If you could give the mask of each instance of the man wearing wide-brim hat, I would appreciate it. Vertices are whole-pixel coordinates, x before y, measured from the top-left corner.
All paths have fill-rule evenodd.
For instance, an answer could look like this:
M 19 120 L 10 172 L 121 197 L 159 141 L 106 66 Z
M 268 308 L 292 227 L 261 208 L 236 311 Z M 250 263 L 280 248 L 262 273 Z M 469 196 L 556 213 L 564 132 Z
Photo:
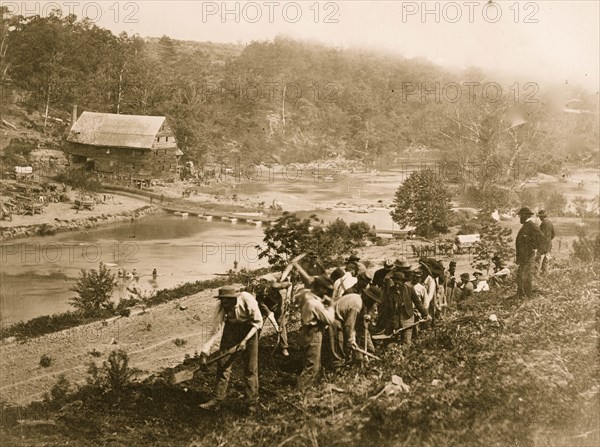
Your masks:
M 402 259 L 399 258 L 394 261 L 394 270 L 397 271 L 408 272 L 413 267 L 408 262 Z
M 383 287 L 385 282 L 385 278 L 393 269 L 394 265 L 394 261 L 391 259 L 385 259 L 383 263 L 383 267 L 379 269 L 374 272 L 373 277 L 372 284 L 381 288 Z
M 251 406 L 255 404 L 258 397 L 258 334 L 263 324 L 263 320 L 258 303 L 254 296 L 247 292 L 238 292 L 236 288 L 230 286 L 219 289 L 217 297 L 218 301 L 216 306 L 213 329 L 210 339 L 206 341 L 200 351 L 204 362 L 221 330 L 222 334 L 220 345 L 220 350 L 226 350 L 238 345 L 237 351 L 218 364 L 217 371 L 217 381 L 215 398 L 200 406 L 205 409 L 213 407 L 225 399 L 233 363 L 240 355 L 244 358 L 246 395 Z
M 333 290 L 333 285 L 327 276 L 321 275 L 314 278 L 310 286 L 310 290 L 303 289 L 294 296 L 297 301 L 300 308 L 301 326 L 301 344 L 305 352 L 305 357 L 303 369 L 298 380 L 297 386 L 299 390 L 303 390 L 313 384 L 321 369 L 321 351 L 323 339 L 323 334 L 326 328 L 334 322 L 334 311 L 332 307 L 326 307 L 323 302 L 329 300 Z
M 518 213 L 522 226 L 517 235 L 515 243 L 516 247 L 516 263 L 518 266 L 516 282 L 517 282 L 517 298 L 526 298 L 531 296 L 533 291 L 533 275 L 535 267 L 536 250 L 540 249 L 544 241 L 544 236 L 537 225 L 532 220 L 534 213 L 527 207 L 522 207 Z
M 365 348 L 365 340 L 366 342 L 366 351 L 374 352 L 374 347 L 367 327 L 370 320 L 370 314 L 375 305 L 381 303 L 382 297 L 382 292 L 380 288 L 376 286 L 372 286 L 363 290 L 361 294 L 355 293 L 344 295 L 335 305 L 335 312 L 336 322 L 331 325 L 332 330 L 329 334 L 333 341 L 333 348 L 336 355 L 335 359 L 339 361 L 351 362 L 353 355 L 355 360 L 359 360 L 363 357 L 355 350 L 360 347 Z

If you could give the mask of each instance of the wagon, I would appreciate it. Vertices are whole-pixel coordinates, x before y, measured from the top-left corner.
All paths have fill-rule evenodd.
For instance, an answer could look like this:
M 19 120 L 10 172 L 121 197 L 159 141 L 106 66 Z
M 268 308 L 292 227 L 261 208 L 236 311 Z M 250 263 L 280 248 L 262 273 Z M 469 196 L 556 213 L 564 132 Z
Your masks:
M 76 199 L 74 203 L 74 207 L 78 210 L 90 210 L 90 211 L 94 209 L 94 200 L 90 198 L 86 198 L 82 199 Z
M 466 253 L 470 253 L 476 243 L 480 241 L 480 234 L 468 234 L 466 235 L 458 235 L 455 241 L 457 248 L 457 253 L 460 254 Z

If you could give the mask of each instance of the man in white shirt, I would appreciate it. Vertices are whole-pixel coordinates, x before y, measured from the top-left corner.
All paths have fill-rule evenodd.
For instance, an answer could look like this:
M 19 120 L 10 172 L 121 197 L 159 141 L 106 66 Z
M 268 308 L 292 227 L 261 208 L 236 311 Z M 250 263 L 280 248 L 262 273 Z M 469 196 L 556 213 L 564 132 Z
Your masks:
M 486 279 L 484 279 L 483 275 L 481 272 L 477 271 L 472 274 L 475 278 L 474 283 L 474 293 L 479 293 L 485 291 L 489 291 L 489 285 Z
M 432 273 L 428 266 L 424 262 L 420 262 L 419 264 L 422 271 L 421 281 L 425 288 L 426 292 L 425 297 L 423 301 L 423 305 L 428 311 L 432 318 L 431 323 L 426 323 L 423 328 L 427 328 L 431 325 L 435 324 L 436 316 L 436 312 L 437 304 L 435 299 L 437 294 L 437 281 L 433 277 Z
M 346 267 L 346 271 L 342 277 L 336 280 L 333 286 L 333 290 L 332 301 L 334 303 L 341 298 L 344 294 L 348 293 L 352 293 L 355 291 L 351 289 L 356 285 L 358 280 L 356 279 L 357 272 L 354 264 L 350 264 Z
M 238 356 L 242 353 L 245 369 L 246 394 L 251 406 L 258 400 L 258 334 L 263 325 L 263 321 L 258 303 L 254 296 L 247 292 L 238 292 L 232 287 L 224 287 L 219 290 L 218 297 L 219 301 L 215 309 L 213 330 L 210 339 L 206 341 L 201 349 L 202 356 L 205 361 L 221 330 L 222 334 L 220 345 L 220 350 L 226 350 L 238 345 L 237 351 L 217 364 L 217 382 L 215 398 L 199 406 L 205 409 L 213 407 L 225 399 L 233 363 Z
M 427 290 L 425 286 L 421 283 L 423 274 L 423 269 L 419 266 L 415 266 L 410 270 L 411 276 L 411 281 L 416 294 L 422 302 L 425 302 L 427 294 Z M 428 306 L 423 306 L 426 307 Z

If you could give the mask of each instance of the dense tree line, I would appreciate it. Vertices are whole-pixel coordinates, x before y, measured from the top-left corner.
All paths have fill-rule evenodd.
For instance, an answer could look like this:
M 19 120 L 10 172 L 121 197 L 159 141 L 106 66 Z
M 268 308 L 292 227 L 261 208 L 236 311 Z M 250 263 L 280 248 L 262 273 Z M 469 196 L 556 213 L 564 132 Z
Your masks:
M 598 144 L 598 117 L 592 113 L 565 113 L 563 109 L 569 100 L 576 99 L 576 107 L 598 113 L 597 97 L 576 87 L 561 90 L 559 96 L 536 84 L 504 82 L 472 68 L 459 72 L 449 72 L 426 61 L 357 50 L 340 49 L 278 37 L 272 41 L 253 42 L 247 46 L 176 41 L 168 37 L 145 39 L 123 33 L 117 36 L 87 20 L 55 13 L 47 17 L 11 17 L 3 10 L 0 53 L 1 98 L 3 105 L 17 98 L 32 111 L 67 115 L 74 103 L 84 110 L 132 114 L 158 114 L 168 116 L 187 158 L 199 161 L 208 153 L 222 159 L 249 161 L 295 161 L 308 161 L 334 155 L 371 162 L 404 155 L 412 157 L 415 150 L 424 147 L 435 150 L 433 157 L 447 163 L 439 169 L 446 179 L 477 187 L 483 199 L 499 196 L 497 186 L 508 187 L 537 171 L 556 173 L 565 162 L 595 158 Z

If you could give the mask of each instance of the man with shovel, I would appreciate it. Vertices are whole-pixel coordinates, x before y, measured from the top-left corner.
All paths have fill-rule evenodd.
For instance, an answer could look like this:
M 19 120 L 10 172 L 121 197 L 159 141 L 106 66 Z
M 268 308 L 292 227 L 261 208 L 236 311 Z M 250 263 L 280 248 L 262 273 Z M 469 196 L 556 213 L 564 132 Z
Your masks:
M 332 325 L 338 332 L 336 337 L 338 349 L 347 363 L 351 362 L 354 355 L 354 360 L 361 361 L 363 353 L 368 352 L 375 352 L 368 328 L 369 324 L 371 320 L 370 315 L 374 306 L 382 302 L 382 292 L 380 288 L 376 286 L 372 286 L 363 290 L 361 294 L 348 294 L 343 296 L 335 305 L 335 310 L 336 324 Z
M 217 381 L 215 397 L 209 401 L 199 406 L 204 409 L 210 409 L 225 399 L 233 363 L 238 356 L 243 355 L 245 370 L 246 396 L 252 408 L 258 399 L 258 333 L 262 327 L 263 321 L 257 301 L 254 296 L 247 292 L 238 292 L 232 287 L 222 287 L 216 297 L 220 302 L 216 305 L 213 332 L 210 338 L 201 348 L 202 362 L 206 363 L 210 351 L 222 328 L 222 336 L 220 346 L 221 351 L 229 350 L 233 351 L 229 356 L 219 361 L 217 369 Z

